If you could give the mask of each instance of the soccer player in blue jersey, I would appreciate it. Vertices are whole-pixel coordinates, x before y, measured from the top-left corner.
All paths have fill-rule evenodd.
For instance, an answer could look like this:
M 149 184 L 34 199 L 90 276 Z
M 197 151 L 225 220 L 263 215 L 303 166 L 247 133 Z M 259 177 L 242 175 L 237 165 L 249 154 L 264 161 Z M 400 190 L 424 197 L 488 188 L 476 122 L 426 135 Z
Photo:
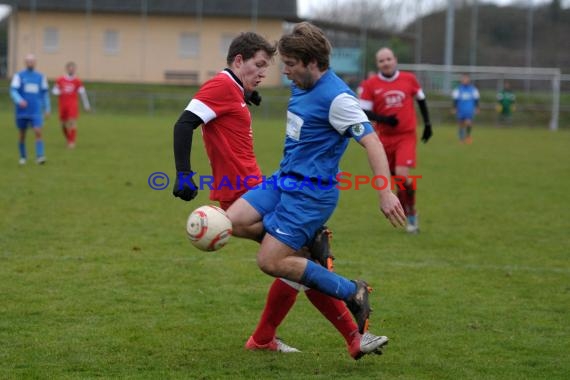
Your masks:
M 20 165 L 24 165 L 27 159 L 26 146 L 25 141 L 27 128 L 32 126 L 35 136 L 36 162 L 43 165 L 46 161 L 41 129 L 44 121 L 44 115 L 49 116 L 51 109 L 48 89 L 49 89 L 47 80 L 45 76 L 35 70 L 36 60 L 35 55 L 29 54 L 25 58 L 26 69 L 19 72 L 14 75 L 11 82 L 10 94 L 12 99 L 15 104 L 15 111 L 16 125 L 19 131 L 19 141 Z
M 262 241 L 257 256 L 258 267 L 267 274 L 297 282 L 335 298 L 344 301 L 355 318 L 360 334 L 366 332 L 370 310 L 368 299 L 369 285 L 363 280 L 351 281 L 306 258 L 295 255 L 301 248 L 308 245 L 318 229 L 326 223 L 336 207 L 339 195 L 338 183 L 339 162 L 351 138 L 355 140 L 365 148 L 373 174 L 379 178 L 390 178 L 390 173 L 384 149 L 352 91 L 329 67 L 331 45 L 322 31 L 306 21 L 296 25 L 291 33 L 282 36 L 278 43 L 278 49 L 283 65 L 283 72 L 292 82 L 292 94 L 288 104 L 284 156 L 277 171 L 264 185 L 251 190 L 235 202 L 227 211 L 233 225 L 234 236 Z M 379 180 L 377 184 L 380 210 L 395 227 L 403 227 L 407 224 L 405 214 L 397 197 Z
M 461 82 L 459 86 L 454 89 L 452 93 L 453 101 L 453 113 L 455 114 L 459 124 L 459 139 L 461 143 L 472 144 L 471 131 L 473 123 L 474 115 L 479 113 L 479 93 L 476 87 L 471 82 L 469 74 L 463 74 L 461 77 Z
M 202 135 L 215 180 L 214 189 L 210 194 L 211 199 L 219 201 L 220 207 L 226 210 L 250 188 L 262 182 L 262 174 L 253 151 L 252 117 L 246 103 L 259 104 L 262 98 L 255 90 L 266 76 L 266 72 L 276 51 L 276 47 L 258 34 L 249 32 L 240 34 L 232 41 L 227 54 L 227 68 L 205 83 L 194 96 L 174 127 L 174 149 L 177 172 L 185 176 L 191 173 L 190 158 L 194 129 L 202 125 Z M 277 329 L 295 302 L 300 289 L 304 290 L 308 299 L 336 328 L 346 341 L 349 354 L 356 360 L 367 354 L 381 354 L 381 349 L 387 342 L 387 338 L 369 333 L 359 334 L 358 328 L 344 302 L 335 299 L 315 290 L 287 280 L 276 278 L 270 288 L 261 318 L 254 331 L 245 344 L 246 350 L 265 350 L 291 353 L 300 351 L 277 338 Z M 298 253 L 304 255 L 310 253 L 313 259 L 328 267 L 330 257 L 330 235 L 323 227 L 317 233 L 311 246 Z M 180 181 L 180 175 L 177 175 L 177 183 L 173 193 L 177 197 L 190 202 L 197 194 L 197 187 Z M 224 180 L 230 179 L 229 186 L 218 187 Z

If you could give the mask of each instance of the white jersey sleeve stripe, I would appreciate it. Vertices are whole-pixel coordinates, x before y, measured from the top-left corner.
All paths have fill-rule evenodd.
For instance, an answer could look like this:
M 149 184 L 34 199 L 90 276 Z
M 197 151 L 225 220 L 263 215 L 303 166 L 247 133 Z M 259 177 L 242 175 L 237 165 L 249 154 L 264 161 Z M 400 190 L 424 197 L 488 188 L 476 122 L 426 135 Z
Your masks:
M 359 100 L 360 106 L 363 110 L 371 111 L 373 108 L 373 102 L 368 100 L 363 100 L 361 99 Z
M 15 74 L 12 79 L 11 83 L 11 87 L 16 89 L 20 87 L 21 83 L 21 79 L 19 74 Z
M 202 119 L 205 124 L 212 120 L 217 116 L 215 112 L 209 107 L 204 103 L 196 99 L 192 99 L 188 105 L 185 110 L 192 112 Z
M 353 96 L 346 93 L 341 93 L 332 101 L 329 113 L 329 122 L 340 134 L 344 134 L 348 128 L 355 124 L 368 122 L 368 119 L 361 107 L 357 99 Z
M 422 100 L 426 99 L 426 98 L 425 94 L 421 88 L 420 88 L 418 92 L 417 92 L 415 96 L 416 100 Z

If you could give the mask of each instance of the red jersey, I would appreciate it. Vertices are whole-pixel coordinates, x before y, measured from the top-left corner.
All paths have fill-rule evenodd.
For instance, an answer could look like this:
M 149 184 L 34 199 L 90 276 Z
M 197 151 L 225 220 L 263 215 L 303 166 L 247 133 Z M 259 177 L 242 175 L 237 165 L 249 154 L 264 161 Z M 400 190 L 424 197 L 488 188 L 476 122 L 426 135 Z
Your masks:
M 253 146 L 253 133 L 251 123 L 251 115 L 244 98 L 244 89 L 229 72 L 224 70 L 208 81 L 201 87 L 189 104 L 186 109 L 200 117 L 205 123 L 202 129 L 202 135 L 211 166 L 214 179 L 210 196 L 210 200 L 225 201 L 234 201 L 247 190 L 243 179 L 248 176 L 247 186 L 252 187 L 261 182 L 262 174 L 255 157 Z
M 60 110 L 65 109 L 75 110 L 76 114 L 78 107 L 78 99 L 77 95 L 80 91 L 84 91 L 82 83 L 80 79 L 74 76 L 72 77 L 65 75 L 60 77 L 56 80 L 54 92 L 57 95 L 59 95 L 59 106 Z
M 426 98 L 414 74 L 409 72 L 398 71 L 390 78 L 384 77 L 381 73 L 364 81 L 359 87 L 361 108 L 384 116 L 395 115 L 399 122 L 397 126 L 393 127 L 381 124 L 377 125 L 380 134 L 391 135 L 406 133 L 415 132 L 416 128 L 416 114 L 414 106 L 414 99 L 420 100 Z

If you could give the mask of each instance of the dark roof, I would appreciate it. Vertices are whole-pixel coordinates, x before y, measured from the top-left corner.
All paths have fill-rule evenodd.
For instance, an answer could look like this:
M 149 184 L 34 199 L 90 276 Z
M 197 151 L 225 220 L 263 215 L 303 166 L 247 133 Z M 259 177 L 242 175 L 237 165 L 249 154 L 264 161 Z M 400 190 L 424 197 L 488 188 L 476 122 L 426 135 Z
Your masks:
M 149 14 L 172 15 L 197 15 L 221 17 L 252 17 L 257 6 L 257 18 L 269 18 L 288 19 L 297 17 L 297 7 L 296 0 L 170 0 L 166 1 L 162 0 L 3 0 L 0 4 L 7 4 L 22 10 L 30 10 L 35 3 L 35 9 L 39 11 L 51 11 L 84 12 L 88 11 L 110 13 L 139 14 L 145 11 Z

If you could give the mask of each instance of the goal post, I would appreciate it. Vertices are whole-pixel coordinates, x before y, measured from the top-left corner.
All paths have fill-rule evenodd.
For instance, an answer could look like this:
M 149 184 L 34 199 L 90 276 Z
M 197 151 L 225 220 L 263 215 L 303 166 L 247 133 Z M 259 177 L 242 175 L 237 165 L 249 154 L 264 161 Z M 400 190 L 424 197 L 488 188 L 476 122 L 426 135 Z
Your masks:
M 526 104 L 527 111 L 539 111 L 549 113 L 549 129 L 558 130 L 560 107 L 560 92 L 561 72 L 559 68 L 518 67 L 484 66 L 435 65 L 429 64 L 398 64 L 401 70 L 414 72 L 425 92 L 451 96 L 451 83 L 459 81 L 461 74 L 469 74 L 475 85 L 482 91 L 497 91 L 503 88 L 505 81 L 509 81 L 511 85 L 517 83 L 515 90 L 518 94 L 525 93 L 528 98 L 534 98 Z

